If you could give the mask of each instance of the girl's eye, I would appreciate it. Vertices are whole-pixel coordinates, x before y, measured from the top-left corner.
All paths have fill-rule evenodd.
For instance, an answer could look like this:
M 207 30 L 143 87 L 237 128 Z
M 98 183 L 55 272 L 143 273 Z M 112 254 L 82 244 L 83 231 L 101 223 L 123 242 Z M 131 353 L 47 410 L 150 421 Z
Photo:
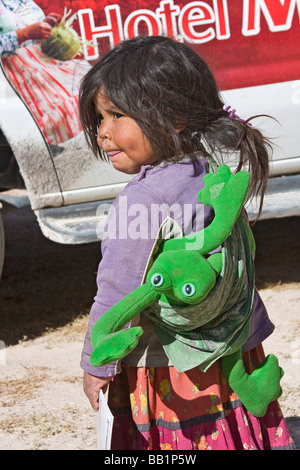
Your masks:
M 97 127 L 99 127 L 101 123 L 102 119 L 103 121 L 103 116 L 100 114 L 99 114 L 96 119 L 96 123 Z
M 157 273 L 156 273 L 151 276 L 151 284 L 155 287 L 159 287 L 163 284 L 164 280 L 163 276 L 161 274 Z
M 119 118 L 123 117 L 124 115 L 120 113 L 116 112 L 114 112 L 114 118 L 118 119 Z
M 182 289 L 182 292 L 184 295 L 189 297 L 195 294 L 196 290 L 195 285 L 191 283 L 188 283 L 184 285 Z

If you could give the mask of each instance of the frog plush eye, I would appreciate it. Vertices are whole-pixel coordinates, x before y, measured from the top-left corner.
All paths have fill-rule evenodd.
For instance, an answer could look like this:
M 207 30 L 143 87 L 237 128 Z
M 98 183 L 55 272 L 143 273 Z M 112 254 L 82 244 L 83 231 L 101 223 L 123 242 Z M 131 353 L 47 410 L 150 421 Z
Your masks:
M 164 282 L 164 278 L 160 273 L 156 273 L 151 276 L 151 284 L 155 287 L 160 287 Z
M 196 290 L 195 285 L 191 283 L 186 283 L 182 288 L 182 292 L 184 295 L 189 297 L 195 294 Z

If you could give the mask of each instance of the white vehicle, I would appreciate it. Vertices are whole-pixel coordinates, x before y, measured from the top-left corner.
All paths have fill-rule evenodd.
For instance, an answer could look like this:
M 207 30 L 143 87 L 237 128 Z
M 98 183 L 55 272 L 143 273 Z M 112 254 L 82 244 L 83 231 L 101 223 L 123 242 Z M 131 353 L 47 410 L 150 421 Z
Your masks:
M 154 35 L 158 34 L 169 35 L 187 43 L 206 59 L 214 73 L 227 105 L 231 105 L 242 119 L 259 114 L 270 115 L 276 119 L 260 118 L 254 123 L 274 140 L 275 147 L 271 165 L 271 174 L 261 218 L 282 217 L 300 215 L 300 82 L 299 3 L 294 0 L 282 2 L 278 0 L 247 0 L 236 2 L 224 0 L 190 1 L 162 0 L 148 0 L 145 7 L 143 0 L 132 3 L 116 0 L 115 4 L 107 6 L 105 1 L 99 0 L 96 12 L 89 7 L 89 1 L 75 2 L 81 6 L 73 25 L 84 42 L 84 59 L 92 64 L 101 56 L 103 41 L 113 47 L 121 40 L 140 34 Z M 93 242 L 101 238 L 107 211 L 113 200 L 129 181 L 130 177 L 114 170 L 112 166 L 96 159 L 88 150 L 82 131 L 71 138 L 55 145 L 49 144 L 21 90 L 10 80 L 3 60 L 0 60 L 0 189 L 0 200 L 17 207 L 19 202 L 4 190 L 23 188 L 27 190 L 28 202 L 35 213 L 43 234 L 55 242 L 70 244 Z M 4 235 L 0 212 L 0 273 L 4 257 Z M 251 220 L 256 217 L 258 204 L 253 203 L 247 208 Z M 36 2 L 46 13 L 50 11 L 49 2 L 40 0 Z

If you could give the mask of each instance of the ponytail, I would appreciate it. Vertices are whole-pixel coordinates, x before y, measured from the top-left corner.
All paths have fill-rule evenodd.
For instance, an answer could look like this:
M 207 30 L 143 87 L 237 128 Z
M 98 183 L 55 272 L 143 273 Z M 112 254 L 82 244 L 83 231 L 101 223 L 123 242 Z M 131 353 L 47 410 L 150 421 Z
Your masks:
M 258 214 L 255 220 L 259 219 L 262 209 L 264 196 L 266 191 L 269 175 L 269 160 L 272 153 L 272 146 L 269 140 L 263 136 L 263 135 L 259 130 L 249 126 L 250 125 L 243 125 L 244 129 L 240 132 L 240 137 L 237 143 L 237 148 L 240 152 L 240 158 L 237 170 L 238 171 L 247 164 L 251 175 L 249 194 L 249 198 L 251 199 L 260 195 L 260 201 Z
M 232 119 L 226 110 L 221 110 L 221 117 L 214 121 L 210 126 L 205 138 L 210 151 L 215 155 L 217 154 L 217 160 L 222 160 L 217 163 L 223 163 L 223 156 L 227 155 L 230 157 L 232 153 L 237 154 L 238 162 L 236 171 L 243 169 L 249 171 L 251 176 L 248 197 L 248 201 L 260 195 L 260 200 L 258 214 L 255 221 L 259 219 L 262 209 L 264 196 L 267 188 L 267 184 L 269 176 L 269 162 L 272 151 L 272 144 L 259 130 L 253 127 L 251 121 L 255 118 L 263 116 L 261 115 L 253 116 L 245 121 L 241 119 L 235 114 Z

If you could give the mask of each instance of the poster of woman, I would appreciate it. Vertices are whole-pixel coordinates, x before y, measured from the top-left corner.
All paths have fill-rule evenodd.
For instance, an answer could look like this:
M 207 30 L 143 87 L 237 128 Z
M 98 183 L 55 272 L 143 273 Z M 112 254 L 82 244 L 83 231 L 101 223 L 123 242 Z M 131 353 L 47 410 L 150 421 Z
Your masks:
M 0 0 L 0 56 L 6 76 L 19 94 L 30 110 L 48 143 L 54 147 L 63 142 L 71 139 L 81 131 L 78 114 L 78 89 L 80 80 L 90 67 L 89 63 L 82 57 L 80 40 L 71 23 L 76 17 L 61 6 L 57 11 L 45 13 L 38 3 L 31 0 Z

